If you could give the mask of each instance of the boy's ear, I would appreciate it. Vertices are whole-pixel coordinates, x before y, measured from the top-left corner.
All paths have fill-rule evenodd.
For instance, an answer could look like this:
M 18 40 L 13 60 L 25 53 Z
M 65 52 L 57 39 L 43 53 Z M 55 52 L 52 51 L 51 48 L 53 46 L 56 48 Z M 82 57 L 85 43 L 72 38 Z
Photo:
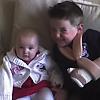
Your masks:
M 83 33 L 84 29 L 84 25 L 82 23 L 78 25 L 78 33 Z

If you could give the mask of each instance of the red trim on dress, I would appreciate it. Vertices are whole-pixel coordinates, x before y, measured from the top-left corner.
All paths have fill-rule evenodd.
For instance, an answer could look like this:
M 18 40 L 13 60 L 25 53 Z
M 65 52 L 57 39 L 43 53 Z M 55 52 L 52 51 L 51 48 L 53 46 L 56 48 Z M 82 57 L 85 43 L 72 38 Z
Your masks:
M 31 81 L 33 80 L 29 77 L 25 83 L 23 84 L 21 88 L 15 87 L 13 89 L 13 100 L 15 100 L 22 97 L 32 95 L 33 93 L 40 92 L 38 91 L 45 87 L 51 88 L 50 87 L 50 83 L 48 81 L 44 80 L 38 83 L 39 84 L 35 84 Z

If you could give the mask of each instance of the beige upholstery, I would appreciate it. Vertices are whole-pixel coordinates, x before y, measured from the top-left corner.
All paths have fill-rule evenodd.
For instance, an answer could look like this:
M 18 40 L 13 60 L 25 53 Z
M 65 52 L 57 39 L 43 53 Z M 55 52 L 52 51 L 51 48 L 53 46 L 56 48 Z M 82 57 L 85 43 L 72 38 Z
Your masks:
M 12 31 L 13 22 L 14 20 L 13 21 L 14 15 L 14 3 L 16 2 L 9 0 L 0 0 L 0 53 L 2 49 L 4 51 L 5 51 L 9 49 L 11 37 Z
M 52 44 L 49 32 L 48 26 L 49 24 L 47 14 L 47 9 L 52 6 L 58 2 L 64 1 L 66 0 L 0 0 L 0 48 L 1 52 L 2 50 L 4 51 L 8 50 L 11 45 L 11 38 L 16 36 L 15 35 L 17 30 L 15 29 L 27 26 L 33 27 L 33 28 L 37 29 L 41 37 L 41 44 L 47 48 L 50 49 L 52 46 Z M 84 19 L 85 29 L 90 28 L 95 29 L 100 31 L 100 6 L 93 3 L 97 3 L 100 4 L 100 1 L 98 0 L 88 0 L 89 2 L 88 2 L 84 0 L 72 0 L 74 1 L 82 8 L 85 16 Z M 91 2 L 92 1 L 92 4 Z

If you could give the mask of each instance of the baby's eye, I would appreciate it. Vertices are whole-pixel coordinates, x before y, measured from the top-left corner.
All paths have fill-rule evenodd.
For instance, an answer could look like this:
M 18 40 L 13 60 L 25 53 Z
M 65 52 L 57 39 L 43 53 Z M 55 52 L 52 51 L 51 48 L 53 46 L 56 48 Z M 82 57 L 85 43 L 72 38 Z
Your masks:
M 29 47 L 30 50 L 35 48 L 33 48 L 33 47 Z

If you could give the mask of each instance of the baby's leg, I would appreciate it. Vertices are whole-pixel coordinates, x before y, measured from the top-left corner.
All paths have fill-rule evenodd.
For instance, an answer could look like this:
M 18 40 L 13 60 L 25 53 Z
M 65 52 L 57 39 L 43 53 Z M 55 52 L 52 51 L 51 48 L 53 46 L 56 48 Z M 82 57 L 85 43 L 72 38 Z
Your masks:
M 34 94 L 30 97 L 32 97 L 32 100 L 54 100 L 54 98 L 52 92 L 49 88 L 44 88 L 42 89 L 37 93 L 34 95 Z
M 21 98 L 15 99 L 18 100 L 31 100 L 30 96 L 26 96 Z

